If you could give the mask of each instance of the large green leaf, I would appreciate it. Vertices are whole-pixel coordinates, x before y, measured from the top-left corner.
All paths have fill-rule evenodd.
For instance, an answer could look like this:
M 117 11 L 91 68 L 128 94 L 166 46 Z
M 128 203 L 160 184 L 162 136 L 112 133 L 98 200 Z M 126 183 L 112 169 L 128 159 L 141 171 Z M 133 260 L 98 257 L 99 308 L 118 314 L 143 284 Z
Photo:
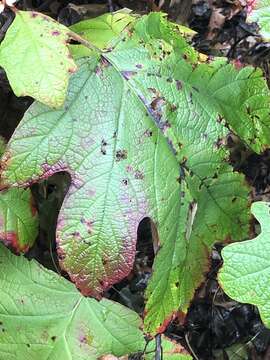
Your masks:
M 262 319 L 266 326 L 270 328 L 270 244 L 269 240 L 270 234 L 269 214 L 270 204 L 265 202 L 257 202 L 252 204 L 252 212 L 260 223 L 261 227 L 261 232 L 256 238 L 251 240 L 233 244 L 227 246 L 222 250 L 223 266 L 219 274 L 219 282 L 226 293 L 232 298 L 241 302 L 253 304 L 258 306 Z
M 7 360 L 84 360 L 98 359 L 101 355 L 108 354 L 119 356 L 142 350 L 144 346 L 143 334 L 139 329 L 141 322 L 137 314 L 117 303 L 104 299 L 99 302 L 93 299 L 84 298 L 72 284 L 57 274 L 44 268 L 34 260 L 30 262 L 24 258 L 12 255 L 7 249 L 0 245 L 0 289 L 1 293 L 0 302 L 0 358 Z
M 270 0 L 255 0 L 251 1 L 251 5 L 249 10 L 249 14 L 247 20 L 250 21 L 257 22 L 260 28 L 260 32 L 266 41 L 270 41 Z
M 69 76 L 76 71 L 76 65 L 69 52 L 67 45 L 70 35 L 68 29 L 45 15 L 35 12 L 16 11 L 16 15 L 15 19 L 9 28 L 3 41 L 0 46 L 0 64 L 5 70 L 14 93 L 18 96 L 24 96 L 28 95 L 52 107 L 60 107 L 64 101 L 68 84 Z
M 227 163 L 229 155 L 225 145 L 230 126 L 248 145 L 259 152 L 270 143 L 269 120 L 267 110 L 269 94 L 260 72 L 250 67 L 239 71 L 222 60 L 198 64 L 199 56 L 181 36 L 177 27 L 167 21 L 163 14 L 154 13 L 136 21 L 135 25 L 115 40 L 111 50 L 80 61 L 80 69 L 71 79 L 65 106 L 57 112 L 37 102 L 30 108 L 14 134 L 2 161 L 3 173 L 2 183 L 22 186 L 49 176 L 58 171 L 67 171 L 71 176 L 71 186 L 66 196 L 58 219 L 57 234 L 58 252 L 61 264 L 84 294 L 89 294 L 99 297 L 101 292 L 130 273 L 134 259 L 138 224 L 143 218 L 150 217 L 155 224 L 159 235 L 160 249 L 154 262 L 154 272 L 147 291 L 146 317 L 145 322 L 147 331 L 154 333 L 163 330 L 167 322 L 179 308 L 185 312 L 208 267 L 209 250 L 215 241 L 242 240 L 248 236 L 249 222 L 248 188 L 242 176 L 235 172 Z
M 0 191 L 0 240 L 17 252 L 26 252 L 33 244 L 36 238 L 38 231 L 38 219 L 37 214 L 30 189 L 22 189 L 15 188 L 5 191 Z M 0 137 L 0 158 L 3 153 L 5 148 L 5 143 L 2 137 Z

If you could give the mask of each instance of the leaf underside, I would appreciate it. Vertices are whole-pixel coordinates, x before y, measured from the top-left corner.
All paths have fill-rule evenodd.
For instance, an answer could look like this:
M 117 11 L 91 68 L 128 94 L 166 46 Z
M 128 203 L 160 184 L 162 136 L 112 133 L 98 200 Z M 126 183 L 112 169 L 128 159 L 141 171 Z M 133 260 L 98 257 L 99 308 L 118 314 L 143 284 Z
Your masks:
M 24 258 L 13 255 L 2 245 L 0 245 L 0 289 L 1 293 L 0 302 L 0 358 L 7 360 L 73 360 L 84 360 L 96 359 L 105 354 L 112 354 L 116 356 L 120 356 L 142 350 L 144 346 L 143 334 L 139 329 L 141 322 L 137 314 L 121 305 L 106 299 L 98 302 L 94 299 L 84 298 L 72 284 L 57 274 L 44 268 L 34 260 L 30 262 Z
M 269 241 L 270 233 L 269 218 L 270 204 L 265 202 L 257 202 L 252 204 L 251 210 L 254 215 L 261 225 L 261 233 L 254 239 L 240 243 L 236 243 L 225 247 L 222 251 L 223 265 L 219 273 L 219 281 L 223 289 L 231 298 L 244 303 L 249 303 L 257 306 L 259 310 L 262 320 L 267 327 L 270 328 L 270 300 L 269 296 L 270 292 L 270 245 Z
M 58 255 L 61 265 L 84 294 L 100 297 L 101 293 L 130 272 L 134 260 L 138 225 L 143 218 L 150 217 L 155 224 L 159 234 L 160 248 L 154 263 L 154 272 L 147 291 L 145 327 L 150 332 L 163 331 L 166 323 L 179 308 L 185 312 L 208 267 L 208 254 L 214 242 L 241 240 L 248 236 L 250 214 L 248 199 L 249 189 L 241 175 L 233 171 L 227 163 L 229 154 L 225 147 L 226 137 L 230 129 L 240 136 L 254 151 L 261 152 L 270 142 L 268 110 L 269 102 L 268 90 L 260 71 L 248 67 L 239 71 L 223 60 L 209 61 L 200 64 L 198 54 L 188 46 L 174 25 L 168 22 L 163 14 L 153 13 L 136 21 L 132 28 L 122 33 L 115 42 L 111 51 L 79 60 L 79 71 L 72 76 L 64 107 L 56 111 L 36 102 L 30 107 L 9 143 L 3 161 L 2 183 L 25 186 L 60 171 L 67 171 L 71 176 L 71 186 L 66 196 L 58 219 L 57 232 Z
M 76 71 L 77 67 L 69 52 L 67 43 L 70 38 L 69 34 L 70 30 L 45 15 L 36 12 L 16 11 L 16 16 L 13 22 L 9 28 L 3 41 L 0 46 L 0 64 L 5 70 L 12 89 L 17 96 L 30 96 L 43 103 L 55 108 L 59 107 L 64 103 L 70 75 Z

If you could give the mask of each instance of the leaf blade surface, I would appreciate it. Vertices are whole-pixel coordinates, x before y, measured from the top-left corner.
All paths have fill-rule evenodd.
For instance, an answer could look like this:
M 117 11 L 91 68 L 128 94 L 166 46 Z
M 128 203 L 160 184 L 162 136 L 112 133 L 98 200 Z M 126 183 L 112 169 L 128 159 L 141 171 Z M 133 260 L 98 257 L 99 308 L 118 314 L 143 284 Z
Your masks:
M 261 232 L 256 238 L 239 243 L 232 244 L 227 246 L 222 250 L 223 266 L 220 271 L 218 276 L 220 284 L 226 293 L 232 298 L 238 301 L 255 305 L 258 307 L 262 320 L 267 327 L 270 327 L 269 306 L 269 281 L 270 277 L 269 264 L 269 254 L 270 250 L 269 243 L 269 203 L 263 202 L 257 202 L 252 204 L 252 212 L 261 225 Z
M 138 351 L 142 349 L 144 345 L 143 335 L 139 328 L 141 322 L 137 314 L 118 304 L 106 299 L 99 302 L 93 299 L 84 298 L 71 283 L 53 272 L 46 269 L 36 262 L 12 255 L 4 246 L 0 244 L 0 261 L 2 270 L 0 276 L 1 297 L 0 304 L 1 331 L 0 338 L 0 353 L 6 354 L 5 359 L 11 360 L 15 359 L 22 360 L 28 359 L 33 360 L 44 359 L 96 359 L 103 354 L 112 354 L 119 356 Z
M 39 101 L 55 108 L 60 107 L 64 101 L 67 89 L 69 77 L 77 68 L 69 53 L 67 43 L 70 38 L 68 29 L 45 15 L 35 12 L 17 11 L 14 21 L 9 28 L 5 37 L 0 47 L 0 64 L 5 70 L 14 93 L 18 96 L 30 96 Z

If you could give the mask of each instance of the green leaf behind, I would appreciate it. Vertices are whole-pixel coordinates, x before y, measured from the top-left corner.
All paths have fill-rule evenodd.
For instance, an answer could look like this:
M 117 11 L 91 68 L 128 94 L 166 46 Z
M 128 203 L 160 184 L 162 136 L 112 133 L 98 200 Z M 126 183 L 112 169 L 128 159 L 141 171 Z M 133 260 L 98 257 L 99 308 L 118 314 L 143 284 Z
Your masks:
M 250 12 L 247 19 L 248 21 L 257 22 L 260 28 L 260 32 L 263 37 L 266 41 L 270 41 L 270 0 L 257 0 L 252 2 L 254 2 L 254 4 L 250 10 Z
M 270 251 L 270 246 L 269 239 L 270 235 L 269 214 L 270 204 L 265 202 L 257 202 L 252 204 L 252 212 L 261 225 L 261 233 L 254 239 L 229 245 L 222 250 L 223 266 L 219 273 L 219 281 L 223 289 L 231 298 L 244 303 L 249 303 L 258 306 L 260 314 L 265 325 L 270 328 Z
M 0 245 L 0 289 L 1 293 L 0 304 L 0 357 L 6 360 L 63 360 L 83 360 L 98 359 L 101 355 L 110 354 L 117 356 L 128 354 L 142 350 L 144 346 L 143 334 L 139 329 L 141 322 L 137 314 L 117 303 L 104 299 L 99 302 L 93 299 L 84 298 L 76 289 L 74 285 L 55 273 L 44 268 L 35 261 L 29 261 L 22 257 L 12 255 L 7 249 Z

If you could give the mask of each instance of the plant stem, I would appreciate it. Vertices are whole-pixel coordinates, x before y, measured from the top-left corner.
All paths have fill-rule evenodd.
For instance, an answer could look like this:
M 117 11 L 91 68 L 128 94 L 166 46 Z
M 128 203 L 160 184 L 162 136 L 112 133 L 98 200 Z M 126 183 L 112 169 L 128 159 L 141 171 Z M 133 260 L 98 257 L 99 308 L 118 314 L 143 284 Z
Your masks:
M 101 50 L 99 48 L 92 44 L 88 41 L 84 39 L 75 33 L 74 32 L 70 32 L 69 34 L 72 39 L 80 43 L 90 49 L 99 53 L 101 53 Z

